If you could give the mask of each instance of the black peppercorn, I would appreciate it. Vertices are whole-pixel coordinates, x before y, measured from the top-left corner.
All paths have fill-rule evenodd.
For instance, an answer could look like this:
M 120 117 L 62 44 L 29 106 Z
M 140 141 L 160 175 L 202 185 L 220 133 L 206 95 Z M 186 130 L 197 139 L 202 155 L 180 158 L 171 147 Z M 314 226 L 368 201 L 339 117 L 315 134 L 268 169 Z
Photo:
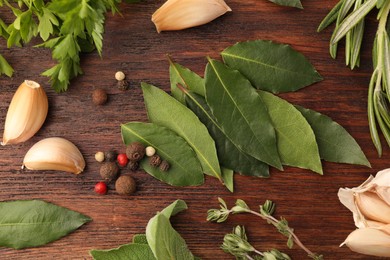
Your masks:
M 150 165 L 154 167 L 158 167 L 161 163 L 162 162 L 161 157 L 155 154 L 156 155 L 152 155 L 154 156 L 150 157 L 149 161 Z
M 139 167 L 139 162 L 135 161 L 129 161 L 129 162 L 127 166 L 130 171 L 137 171 Z
M 122 90 L 123 91 L 124 91 L 128 89 L 129 85 L 128 81 L 124 80 L 119 80 L 118 82 L 117 80 L 117 85 L 118 89 Z
M 126 149 L 126 154 L 129 160 L 132 161 L 138 161 L 142 159 L 145 155 L 145 147 L 142 143 L 138 142 L 132 142 Z
M 170 164 L 165 160 L 163 160 L 160 165 L 159 168 L 160 170 L 164 172 L 169 170 L 170 166 Z
M 111 151 L 105 152 L 105 160 L 110 162 L 115 161 L 117 157 L 117 153 L 113 150 L 109 150 Z
M 102 164 L 100 168 L 100 174 L 103 179 L 109 181 L 116 179 L 119 171 L 119 169 L 115 162 L 106 162 Z

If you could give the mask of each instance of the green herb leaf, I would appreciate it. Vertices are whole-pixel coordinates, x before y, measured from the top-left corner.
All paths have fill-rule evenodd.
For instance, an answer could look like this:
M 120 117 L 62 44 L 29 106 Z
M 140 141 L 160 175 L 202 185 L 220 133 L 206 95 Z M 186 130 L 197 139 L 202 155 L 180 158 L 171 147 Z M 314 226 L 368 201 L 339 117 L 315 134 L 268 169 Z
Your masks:
M 143 83 L 142 87 L 145 103 L 150 121 L 159 125 L 164 126 L 172 130 L 185 139 L 194 150 L 197 155 L 200 162 L 205 173 L 221 180 L 221 173 L 214 141 L 208 132 L 206 127 L 202 124 L 194 113 L 189 109 L 162 90 L 150 85 Z
M 326 28 L 336 20 L 338 16 L 340 9 L 344 2 L 343 0 L 340 0 L 333 8 L 328 14 L 322 21 L 317 29 L 317 32 L 319 32 Z
M 277 149 L 275 132 L 266 108 L 256 91 L 251 85 L 249 81 L 245 78 L 237 71 L 229 68 L 223 64 L 214 60 L 209 59 L 209 62 L 206 68 L 206 74 L 205 78 L 206 82 L 206 100 L 210 107 L 212 112 L 223 131 L 235 145 L 253 157 L 277 168 L 282 169 Z
M 89 217 L 62 207 L 42 201 L 36 200 L 28 200 L 24 201 L 18 201 L 0 202 L 0 246 L 9 247 L 17 249 L 40 246 L 56 240 L 70 233 L 91 220 Z
M 190 90 L 202 96 L 205 96 L 205 86 L 204 79 L 195 73 L 179 64 L 174 62 L 170 60 L 170 76 L 171 92 L 172 96 L 185 105 L 185 93 L 178 88 L 177 84 L 184 86 L 188 90 Z
M 125 260 L 123 259 L 130 260 L 155 260 L 155 258 L 152 251 L 149 246 L 150 245 L 144 244 L 131 243 L 133 244 L 126 244 L 114 249 L 106 250 L 91 250 L 90 255 L 96 260 Z
M 8 76 L 8 77 L 12 77 L 14 71 L 12 67 L 2 55 L 0 53 L 0 75 L 4 74 Z
M 228 189 L 230 192 L 234 192 L 234 171 L 230 169 L 224 168 L 222 168 L 222 177 L 224 184 Z
M 276 133 L 278 149 L 281 160 L 284 165 L 286 165 L 309 169 L 322 175 L 323 173 L 318 148 L 315 136 L 309 124 L 299 111 L 291 104 L 284 100 L 268 92 L 263 91 L 259 91 L 259 95 L 264 103 L 268 107 L 268 112 L 272 120 Z
M 340 125 L 327 116 L 326 116 L 315 111 L 298 106 L 296 107 L 306 119 L 312 128 L 315 134 L 321 158 L 327 161 L 341 163 L 356 164 L 370 167 L 370 164 L 360 147 L 352 136 Z
M 160 213 L 167 217 L 168 219 L 172 216 L 174 216 L 184 210 L 188 209 L 187 204 L 182 200 L 177 200 L 175 201 L 161 211 Z
M 303 9 L 303 7 L 300 1 L 301 0 L 268 0 L 279 5 L 284 6 L 295 7 L 301 9 Z
M 314 83 L 322 80 L 321 76 L 304 56 L 290 47 L 289 45 L 283 44 L 278 44 L 271 41 L 256 40 L 238 43 L 224 50 L 221 54 L 224 61 L 228 66 L 239 71 L 258 89 L 266 90 L 274 93 L 294 91 Z
M 156 178 L 171 185 L 178 186 L 199 185 L 203 183 L 204 178 L 200 162 L 198 160 L 195 153 L 185 140 L 174 132 L 164 127 L 149 123 L 132 122 L 121 126 L 122 138 L 124 143 L 128 145 L 132 142 L 137 141 L 151 146 L 155 148 L 160 156 L 169 162 L 171 166 L 168 173 L 160 171 L 158 168 L 150 166 L 148 159 L 144 159 L 141 163 L 141 167 L 147 172 Z
M 133 236 L 132 243 L 141 244 L 147 244 L 147 241 L 146 234 L 137 234 Z
M 47 41 L 51 34 L 53 34 L 54 29 L 52 25 L 58 26 L 59 22 L 56 17 L 51 11 L 46 8 L 42 8 L 43 14 L 38 16 L 39 21 L 38 30 L 43 41 Z
M 217 122 L 204 98 L 192 92 L 187 92 L 187 96 L 186 101 L 189 108 L 198 116 L 201 121 L 207 128 L 210 134 L 215 141 L 219 160 L 222 166 L 233 169 L 235 171 L 243 175 L 261 177 L 269 177 L 269 169 L 268 165 L 258 160 L 247 154 L 232 142 L 225 134 Z

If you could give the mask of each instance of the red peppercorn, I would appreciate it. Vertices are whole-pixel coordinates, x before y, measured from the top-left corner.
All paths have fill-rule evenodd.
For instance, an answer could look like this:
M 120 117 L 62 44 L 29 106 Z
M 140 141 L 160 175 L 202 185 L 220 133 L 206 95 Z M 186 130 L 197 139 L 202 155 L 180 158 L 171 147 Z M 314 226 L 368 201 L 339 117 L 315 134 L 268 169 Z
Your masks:
M 104 195 L 107 193 L 107 186 L 105 182 L 99 182 L 95 185 L 94 190 L 97 194 Z
M 117 159 L 118 164 L 123 167 L 125 167 L 127 164 L 129 160 L 128 159 L 126 154 L 124 153 L 120 153 L 122 154 L 118 154 Z

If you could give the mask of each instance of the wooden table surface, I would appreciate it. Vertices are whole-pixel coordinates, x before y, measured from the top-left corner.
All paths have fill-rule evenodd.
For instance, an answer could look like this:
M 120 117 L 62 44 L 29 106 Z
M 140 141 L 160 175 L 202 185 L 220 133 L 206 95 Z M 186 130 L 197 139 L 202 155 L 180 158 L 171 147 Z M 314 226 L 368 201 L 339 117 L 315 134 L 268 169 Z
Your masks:
M 40 72 L 54 65 L 49 50 L 31 47 L 6 49 L 4 40 L 0 40 L 0 51 L 16 69 L 14 78 L 0 77 L 0 132 L 3 132 L 5 118 L 8 106 L 15 90 L 24 79 L 36 80 L 44 86 L 49 98 L 49 113 L 43 128 L 31 139 L 24 144 L 0 147 L 0 201 L 32 199 L 41 199 L 89 215 L 94 220 L 70 235 L 47 245 L 37 248 L 18 250 L 0 248 L 0 259 L 90 259 L 89 249 L 110 249 L 129 242 L 134 234 L 144 233 L 147 222 L 156 212 L 177 199 L 184 199 L 190 208 L 172 219 L 173 225 L 184 238 L 194 254 L 206 259 L 234 259 L 219 248 L 223 238 L 235 225 L 242 224 L 247 228 L 250 241 L 260 250 L 276 248 L 286 251 L 294 259 L 308 259 L 303 251 L 297 248 L 287 250 L 284 238 L 261 220 L 249 215 L 235 215 L 223 224 L 206 223 L 206 210 L 218 206 L 217 198 L 222 196 L 230 205 L 238 198 L 244 199 L 253 208 L 268 198 L 277 203 L 276 216 L 285 216 L 304 244 L 313 251 L 324 254 L 325 259 L 371 259 L 375 258 L 352 253 L 348 248 L 338 246 L 354 228 L 351 212 L 341 205 L 337 197 L 339 187 L 354 187 L 360 184 L 370 175 L 389 166 L 389 148 L 385 146 L 383 157 L 379 158 L 371 142 L 366 114 L 367 100 L 367 88 L 372 70 L 371 49 L 376 26 L 375 16 L 370 16 L 367 27 L 369 27 L 363 46 L 361 68 L 351 72 L 344 64 L 343 47 L 337 60 L 332 60 L 327 52 L 331 29 L 316 34 L 317 26 L 337 0 L 317 1 L 303 0 L 304 10 L 281 7 L 265 0 L 226 0 L 233 11 L 204 26 L 176 32 L 157 33 L 150 19 L 152 14 L 164 1 L 147 0 L 137 4 L 121 4 L 122 16 L 108 14 L 105 29 L 103 59 L 95 53 L 82 55 L 82 67 L 85 74 L 72 81 L 69 92 L 59 94 L 55 93 Z M 166 54 L 170 54 L 178 62 L 203 75 L 206 62 L 205 56 L 219 58 L 219 52 L 236 42 L 255 39 L 265 39 L 289 44 L 308 58 L 324 78 L 322 82 L 282 96 L 291 102 L 316 110 L 329 116 L 346 128 L 361 146 L 372 165 L 371 169 L 365 167 L 323 162 L 324 176 L 302 169 L 286 167 L 284 173 L 273 169 L 269 179 L 260 179 L 235 175 L 235 193 L 230 193 L 214 179 L 207 177 L 204 185 L 199 187 L 177 188 L 166 185 L 143 172 L 134 173 L 139 190 L 132 196 L 125 197 L 117 195 L 112 189 L 106 196 L 97 196 L 92 189 L 99 180 L 99 164 L 93 159 L 96 151 L 113 149 L 124 151 L 120 133 L 120 124 L 132 121 L 148 121 L 139 82 L 149 82 L 169 92 L 169 78 Z M 84 155 L 87 165 L 85 172 L 81 175 L 52 171 L 20 171 L 20 165 L 27 150 L 37 141 L 52 136 L 63 136 L 75 143 Z M 109 94 L 109 102 L 100 108 L 91 103 L 91 91 L 98 87 L 106 88 Z M 123 92 L 116 88 L 114 75 L 117 70 L 124 70 L 132 86 L 129 91 Z

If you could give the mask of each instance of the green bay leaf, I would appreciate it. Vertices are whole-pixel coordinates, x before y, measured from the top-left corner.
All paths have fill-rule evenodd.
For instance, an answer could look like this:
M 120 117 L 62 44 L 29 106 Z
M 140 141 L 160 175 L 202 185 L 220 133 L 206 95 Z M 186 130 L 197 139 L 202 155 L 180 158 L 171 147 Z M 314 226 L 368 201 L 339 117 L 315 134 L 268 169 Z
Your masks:
M 148 244 L 141 244 L 133 243 L 131 244 L 126 244 L 114 249 L 106 250 L 97 250 L 95 249 L 90 251 L 90 255 L 92 256 L 94 260 L 154 260 L 156 259 L 153 254 L 152 250 L 150 248 Z
M 275 128 L 277 139 L 278 149 L 281 160 L 284 165 L 298 167 L 311 170 L 320 174 L 323 174 L 319 152 L 315 136 L 311 127 L 302 114 L 291 104 L 284 100 L 266 91 L 258 91 L 259 95 L 266 106 Z
M 142 83 L 142 87 L 145 103 L 150 121 L 159 125 L 167 127 L 185 139 L 195 152 L 202 166 L 204 172 L 209 175 L 217 178 L 221 181 L 221 172 L 214 141 L 211 137 L 206 128 L 192 111 L 175 99 L 162 90 L 154 86 Z
M 283 169 L 281 163 L 277 149 L 275 131 L 265 106 L 261 100 L 255 89 L 251 86 L 250 82 L 237 71 L 229 68 L 223 64 L 217 61 L 209 59 L 209 62 L 206 68 L 205 82 L 206 88 L 206 100 L 211 110 L 222 130 L 239 148 L 253 157 L 279 169 Z
M 25 200 L 19 201 L 0 202 L 0 246 L 9 247 L 17 249 L 40 246 L 56 240 L 70 233 L 91 220 L 89 217 L 74 211 L 53 204 L 38 200 Z
M 309 61 L 300 53 L 296 51 L 286 44 L 278 44 L 271 41 L 256 40 L 252 41 L 240 42 L 232 46 L 225 49 L 221 54 L 224 61 L 228 66 L 241 72 L 257 89 L 266 90 L 275 93 L 295 91 L 311 84 L 322 80 L 322 78 Z
M 269 177 L 269 166 L 262 162 L 247 154 L 237 146 L 226 136 L 216 120 L 204 98 L 201 96 L 191 92 L 187 92 L 187 96 L 186 101 L 189 108 L 198 116 L 201 121 L 207 128 L 209 132 L 216 144 L 218 157 L 222 166 L 229 168 L 243 175 L 261 177 Z
M 340 125 L 327 116 L 312 110 L 304 108 L 299 106 L 295 106 L 303 115 L 311 126 L 315 134 L 319 149 L 320 157 L 325 160 L 332 162 L 353 164 L 362 165 L 370 167 L 370 164 L 360 147 L 353 137 Z
M 234 192 L 234 171 L 230 169 L 224 168 L 222 168 L 222 177 L 224 184 L 228 189 L 230 192 Z
M 295 8 L 303 9 L 303 7 L 300 1 L 301 0 L 269 0 L 269 1 L 282 6 L 297 7 Z
M 154 147 L 159 155 L 165 160 L 169 161 L 170 167 L 169 172 L 161 172 L 158 168 L 150 166 L 149 162 L 147 158 L 141 161 L 141 167 L 147 172 L 156 178 L 171 185 L 178 186 L 190 186 L 201 185 L 204 181 L 204 177 L 201 165 L 195 153 L 184 139 L 171 130 L 165 127 L 150 123 L 133 122 L 121 125 L 122 138 L 124 143 L 127 145 L 134 141 L 138 141 L 148 146 Z

